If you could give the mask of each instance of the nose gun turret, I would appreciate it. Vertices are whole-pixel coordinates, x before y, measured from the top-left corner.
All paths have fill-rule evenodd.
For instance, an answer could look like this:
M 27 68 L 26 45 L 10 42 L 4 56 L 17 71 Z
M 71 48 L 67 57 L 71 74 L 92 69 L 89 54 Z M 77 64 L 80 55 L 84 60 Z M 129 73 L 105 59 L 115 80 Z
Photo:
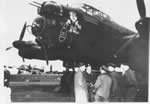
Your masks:
M 45 1 L 47 2 L 43 2 L 41 6 L 38 10 L 38 14 L 40 15 L 48 18 L 62 16 L 63 14 L 63 10 L 61 5 L 53 1 Z

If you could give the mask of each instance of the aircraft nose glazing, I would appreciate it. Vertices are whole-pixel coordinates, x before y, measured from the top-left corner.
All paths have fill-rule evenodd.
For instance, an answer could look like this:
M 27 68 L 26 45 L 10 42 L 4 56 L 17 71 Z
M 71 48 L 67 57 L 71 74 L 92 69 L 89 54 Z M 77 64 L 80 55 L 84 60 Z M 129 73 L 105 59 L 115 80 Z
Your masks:
M 43 17 L 38 17 L 33 21 L 31 29 L 33 35 L 37 36 L 35 37 L 42 35 L 46 27 L 46 19 Z
M 41 17 L 37 17 L 33 22 L 31 28 L 32 34 L 36 36 L 36 37 L 41 36 L 43 36 L 44 35 L 46 30 L 51 28 L 52 27 L 56 26 L 56 24 L 57 24 L 55 19 L 51 19 L 40 16 Z

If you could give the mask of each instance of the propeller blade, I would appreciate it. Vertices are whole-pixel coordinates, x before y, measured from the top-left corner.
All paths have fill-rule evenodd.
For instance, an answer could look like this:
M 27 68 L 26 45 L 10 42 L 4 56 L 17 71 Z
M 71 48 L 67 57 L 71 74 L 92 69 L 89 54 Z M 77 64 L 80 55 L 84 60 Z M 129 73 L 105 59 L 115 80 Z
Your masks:
M 38 8 L 40 8 L 40 6 L 32 3 L 29 3 L 29 4 Z
M 25 23 L 22 30 L 20 35 L 19 40 L 22 40 L 24 36 L 26 28 L 26 21 Z
M 142 18 L 146 17 L 146 10 L 144 0 L 136 0 L 138 10 L 141 17 Z
M 35 1 L 32 2 L 38 5 L 41 6 L 42 4 Z
M 4 50 L 7 51 L 13 48 L 13 46 L 11 46 L 7 48 Z

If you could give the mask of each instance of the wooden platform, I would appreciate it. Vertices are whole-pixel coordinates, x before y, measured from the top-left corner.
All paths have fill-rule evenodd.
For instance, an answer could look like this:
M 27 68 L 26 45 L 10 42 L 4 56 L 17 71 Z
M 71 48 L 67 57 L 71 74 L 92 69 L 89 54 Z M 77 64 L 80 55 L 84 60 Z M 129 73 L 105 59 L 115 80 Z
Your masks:
M 60 87 L 60 79 L 62 75 L 58 74 L 59 75 L 55 74 L 51 74 L 46 75 L 12 75 L 11 78 L 10 82 L 11 94 L 11 101 L 14 102 L 74 102 L 75 100 L 75 98 L 67 94 L 62 93 L 58 92 L 57 88 Z M 147 84 L 145 85 L 140 85 L 139 88 L 141 89 L 137 94 L 135 102 L 147 102 L 148 100 L 148 98 L 147 94 L 148 94 L 147 90 L 148 85 Z
M 57 89 L 60 85 L 61 78 L 62 74 L 46 74 L 42 75 L 11 75 L 9 86 L 10 86 L 12 92 L 11 93 L 11 101 L 14 102 L 73 102 L 75 101 L 74 97 L 72 97 L 66 94 L 56 91 Z

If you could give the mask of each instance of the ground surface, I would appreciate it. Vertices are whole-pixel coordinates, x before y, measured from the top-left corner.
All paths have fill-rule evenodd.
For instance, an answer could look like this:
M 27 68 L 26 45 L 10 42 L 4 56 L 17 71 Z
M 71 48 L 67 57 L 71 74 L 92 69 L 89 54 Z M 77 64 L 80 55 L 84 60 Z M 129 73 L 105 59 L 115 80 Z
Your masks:
M 69 95 L 61 93 L 56 92 L 54 91 L 56 87 L 57 86 L 39 86 L 35 85 L 33 86 L 14 86 L 10 88 L 12 89 L 11 98 L 12 102 L 74 102 L 74 98 L 73 97 L 69 97 Z

